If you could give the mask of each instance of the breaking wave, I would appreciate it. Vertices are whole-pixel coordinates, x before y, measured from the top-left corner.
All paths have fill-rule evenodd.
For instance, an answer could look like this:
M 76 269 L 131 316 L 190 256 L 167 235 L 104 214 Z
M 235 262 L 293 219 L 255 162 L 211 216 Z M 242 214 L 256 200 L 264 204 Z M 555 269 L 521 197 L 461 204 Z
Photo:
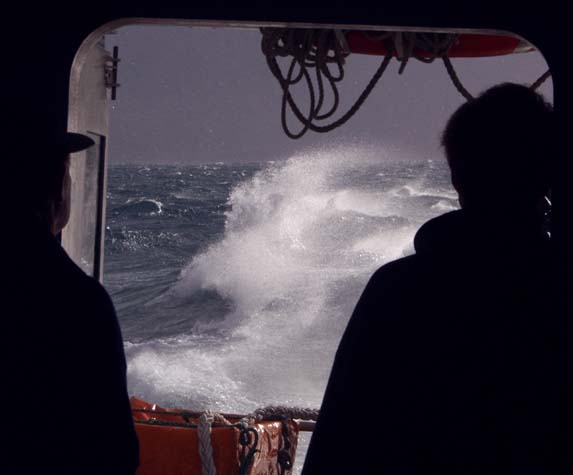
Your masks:
M 168 290 L 153 301 L 159 314 L 155 323 L 156 336 L 127 346 L 130 388 L 133 393 L 158 403 L 196 408 L 210 407 L 228 411 L 247 411 L 268 404 L 319 406 L 338 341 L 354 306 L 369 277 L 379 265 L 413 252 L 412 238 L 419 225 L 430 217 L 456 207 L 455 197 L 449 185 L 445 171 L 425 162 L 409 164 L 409 174 L 404 174 L 404 164 L 387 160 L 378 153 L 350 148 L 305 153 L 281 162 L 269 163 L 253 175 L 229 188 L 223 228 L 219 238 L 192 256 Z M 174 329 L 175 336 L 161 337 L 161 330 Z M 211 178 L 217 177 L 218 169 L 208 169 Z

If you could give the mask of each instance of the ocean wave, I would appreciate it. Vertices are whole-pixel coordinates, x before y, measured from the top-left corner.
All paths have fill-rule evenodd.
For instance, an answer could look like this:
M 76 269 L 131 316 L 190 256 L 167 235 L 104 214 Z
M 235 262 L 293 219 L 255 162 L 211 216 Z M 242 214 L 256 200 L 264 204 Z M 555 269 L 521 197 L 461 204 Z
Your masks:
M 112 216 L 141 216 L 145 215 L 156 216 L 163 214 L 163 208 L 164 206 L 162 202 L 158 200 L 149 198 L 131 198 L 121 205 L 117 205 L 111 209 Z
M 423 187 L 417 175 L 398 187 L 390 179 L 373 188 L 367 167 L 382 166 L 357 150 L 317 151 L 268 165 L 251 179 L 236 186 L 229 195 L 224 236 L 204 252 L 196 256 L 182 272 L 180 280 L 174 287 L 178 293 L 191 294 L 202 289 L 214 290 L 234 303 L 234 311 L 227 316 L 224 324 L 241 329 L 247 320 L 271 318 L 279 313 L 285 324 L 285 332 L 290 325 L 302 328 L 329 316 L 341 322 L 334 327 L 342 328 L 349 309 L 332 308 L 331 291 L 345 281 L 353 287 L 356 298 L 371 273 L 384 262 L 405 255 L 410 251 L 413 234 L 423 219 L 436 213 L 429 205 L 421 212 L 416 198 L 427 196 L 435 197 L 448 192 Z M 370 180 L 366 189 L 360 180 Z
M 420 197 L 441 198 L 453 200 L 457 199 L 457 193 L 452 189 L 450 190 L 438 189 L 430 187 L 421 183 L 410 183 L 398 187 L 392 190 L 392 192 L 395 196 L 404 197 Z
M 383 163 L 384 151 L 371 152 L 347 147 L 305 152 L 284 161 L 276 161 L 257 168 L 198 166 L 192 170 L 194 176 L 187 188 L 165 189 L 165 175 L 150 171 L 144 195 L 164 202 L 162 220 L 146 218 L 159 209 L 150 202 L 145 210 L 123 208 L 114 216 L 113 234 L 105 237 L 118 254 L 153 246 L 162 251 L 161 260 L 153 260 L 154 253 L 128 254 L 141 257 L 146 277 L 163 265 L 166 255 L 176 254 L 183 264 L 176 281 L 135 309 L 128 323 L 140 332 L 126 348 L 131 393 L 161 404 L 200 409 L 209 407 L 220 410 L 247 411 L 266 403 L 319 406 L 338 342 L 354 306 L 370 275 L 382 264 L 413 252 L 412 237 L 421 223 L 447 209 L 455 195 L 437 169 L 428 170 L 428 164 Z M 190 246 L 186 258 L 181 254 L 182 242 L 202 244 Z M 164 219 L 176 208 L 183 219 Z M 138 291 L 141 299 L 145 293 L 143 285 Z M 140 328 L 145 317 L 147 330 Z M 125 202 L 112 208 L 114 213 Z

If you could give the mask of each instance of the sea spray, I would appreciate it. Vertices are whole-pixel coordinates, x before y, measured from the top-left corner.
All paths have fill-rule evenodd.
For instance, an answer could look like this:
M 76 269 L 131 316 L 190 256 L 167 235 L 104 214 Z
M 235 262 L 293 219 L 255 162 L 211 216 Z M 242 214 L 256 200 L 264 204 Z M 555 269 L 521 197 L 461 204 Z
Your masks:
M 113 295 L 121 296 L 119 314 L 127 341 L 130 393 L 160 404 L 243 412 L 268 404 L 319 406 L 337 343 L 361 291 L 374 270 L 384 263 L 412 252 L 412 237 L 420 223 L 457 205 L 443 165 L 426 161 L 404 163 L 388 160 L 382 151 L 339 148 L 300 154 L 283 161 L 250 165 L 223 165 L 176 167 L 150 167 L 138 172 L 126 168 L 110 170 L 110 192 L 118 206 L 109 205 L 110 233 L 141 236 L 141 252 L 134 244 L 124 248 L 115 243 L 108 255 L 107 280 Z M 120 208 L 131 198 L 131 203 L 154 200 L 163 204 L 161 216 L 155 208 Z M 123 185 L 115 173 L 130 177 L 130 187 Z M 153 276 L 160 276 L 160 283 L 154 287 Z M 171 242 L 159 236 L 177 236 Z M 139 177 L 144 191 L 137 191 Z

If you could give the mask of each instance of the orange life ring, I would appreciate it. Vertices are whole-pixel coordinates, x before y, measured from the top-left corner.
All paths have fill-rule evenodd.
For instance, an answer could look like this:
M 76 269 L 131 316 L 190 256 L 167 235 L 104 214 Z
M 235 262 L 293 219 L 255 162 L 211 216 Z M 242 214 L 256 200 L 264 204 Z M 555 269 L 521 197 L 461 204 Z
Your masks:
M 530 44 L 514 37 L 498 35 L 461 34 L 449 51 L 448 57 L 478 57 L 497 56 L 523 52 L 533 51 L 534 49 Z M 386 44 L 386 40 L 375 39 L 366 32 L 360 31 L 347 31 L 345 35 L 349 50 L 354 53 L 373 55 L 385 55 L 388 51 Z M 427 57 L 424 51 L 416 50 L 416 53 L 423 57 Z
M 198 417 L 185 415 L 185 411 L 165 409 L 137 398 L 130 398 L 132 412 L 140 445 L 140 464 L 137 475 L 202 475 L 202 462 L 199 454 Z M 251 426 L 258 434 L 258 446 L 246 473 L 252 475 L 280 473 L 278 458 L 284 443 L 283 434 L 283 423 L 279 421 L 262 421 Z M 242 446 L 239 441 L 241 429 L 231 426 L 212 426 L 211 441 L 213 449 L 213 458 L 217 473 L 232 475 L 239 475 L 242 462 Z M 298 423 L 288 420 L 291 448 L 287 451 L 294 462 L 298 432 Z M 225 416 L 232 423 L 238 422 L 237 417 Z

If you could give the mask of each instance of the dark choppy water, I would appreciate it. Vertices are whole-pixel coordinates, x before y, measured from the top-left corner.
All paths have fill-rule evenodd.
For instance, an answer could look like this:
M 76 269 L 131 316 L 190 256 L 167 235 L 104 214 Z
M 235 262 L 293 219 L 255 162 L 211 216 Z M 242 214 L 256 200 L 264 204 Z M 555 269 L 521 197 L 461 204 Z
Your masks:
M 198 409 L 209 408 L 231 412 L 248 412 L 263 405 L 280 404 L 319 407 L 336 346 L 349 316 L 369 276 L 380 264 L 410 253 L 413 234 L 423 221 L 458 206 L 443 164 L 436 162 L 385 162 L 370 152 L 341 149 L 302 154 L 285 161 L 234 165 L 162 166 L 114 166 L 109 169 L 105 272 L 104 281 L 116 305 L 126 342 L 130 394 L 164 405 Z

